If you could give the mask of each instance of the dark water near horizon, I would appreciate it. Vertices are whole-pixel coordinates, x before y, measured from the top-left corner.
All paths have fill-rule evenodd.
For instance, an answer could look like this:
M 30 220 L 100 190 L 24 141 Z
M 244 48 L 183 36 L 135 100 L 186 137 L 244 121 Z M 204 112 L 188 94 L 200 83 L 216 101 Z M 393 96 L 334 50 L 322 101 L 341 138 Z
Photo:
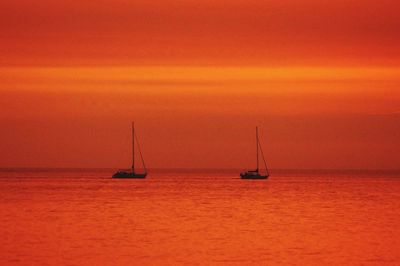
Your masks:
M 0 171 L 0 265 L 7 265 L 175 265 L 198 264 L 321 265 L 400 265 L 400 174 L 385 172 L 332 172 L 326 171 L 278 172 L 267 181 L 239 179 L 236 172 L 209 172 L 162 171 L 151 173 L 146 180 L 119 180 L 110 178 L 112 172 L 103 170 L 91 171 L 83 170 L 53 171 Z

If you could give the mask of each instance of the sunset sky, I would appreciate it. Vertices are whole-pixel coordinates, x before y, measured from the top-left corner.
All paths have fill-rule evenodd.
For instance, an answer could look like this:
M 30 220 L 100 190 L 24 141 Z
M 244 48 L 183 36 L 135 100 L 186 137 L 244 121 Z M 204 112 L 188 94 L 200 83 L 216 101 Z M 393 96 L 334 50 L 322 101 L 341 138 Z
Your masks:
M 336 1 L 312 0 L 298 1 L 294 0 L 170 1 L 43 1 L 16 0 L 0 2 L 0 167 L 128 167 L 130 163 L 130 121 L 135 120 L 145 159 L 150 168 L 254 168 L 254 127 L 258 124 L 263 148 L 271 168 L 293 168 L 400 169 L 400 21 L 399 17 L 400 3 L 395 0 L 340 0 Z

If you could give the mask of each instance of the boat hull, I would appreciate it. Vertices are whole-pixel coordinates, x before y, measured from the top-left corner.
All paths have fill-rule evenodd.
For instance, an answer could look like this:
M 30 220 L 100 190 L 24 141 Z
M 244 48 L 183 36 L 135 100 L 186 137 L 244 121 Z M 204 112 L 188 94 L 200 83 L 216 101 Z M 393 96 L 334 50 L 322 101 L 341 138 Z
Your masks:
M 117 172 L 111 177 L 113 178 L 117 178 L 134 179 L 142 179 L 146 178 L 147 174 L 148 173 L 142 173 L 124 172 Z
M 240 175 L 241 179 L 268 179 L 269 176 L 267 175 L 263 175 L 251 173 L 250 174 L 248 173 L 241 173 Z

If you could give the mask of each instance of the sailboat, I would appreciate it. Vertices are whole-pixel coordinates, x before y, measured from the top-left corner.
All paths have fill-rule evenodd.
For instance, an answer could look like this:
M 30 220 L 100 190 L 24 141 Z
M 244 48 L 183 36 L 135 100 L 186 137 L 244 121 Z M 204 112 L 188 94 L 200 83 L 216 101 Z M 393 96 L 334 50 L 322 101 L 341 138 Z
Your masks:
M 132 167 L 131 169 L 123 170 L 119 170 L 111 177 L 114 178 L 144 178 L 147 176 L 147 172 L 144 161 L 141 151 L 137 136 L 135 133 L 134 122 L 132 122 Z M 144 171 L 143 173 L 139 173 L 135 172 L 135 140 L 136 140 L 139 152 L 143 166 Z
M 240 173 L 241 180 L 242 179 L 267 179 L 269 176 L 269 172 L 267 166 L 262 149 L 259 139 L 258 134 L 258 127 L 256 127 L 256 141 L 257 167 L 255 170 L 251 170 L 244 172 Z M 265 174 L 261 174 L 259 168 L 259 150 L 261 151 L 261 155 L 265 166 Z

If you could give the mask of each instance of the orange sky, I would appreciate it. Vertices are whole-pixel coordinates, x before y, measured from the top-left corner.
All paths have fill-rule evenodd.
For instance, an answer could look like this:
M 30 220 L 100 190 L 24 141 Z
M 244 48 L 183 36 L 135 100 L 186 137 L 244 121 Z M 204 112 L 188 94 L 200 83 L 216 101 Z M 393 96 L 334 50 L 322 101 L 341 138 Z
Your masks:
M 0 149 L 0 167 L 121 167 L 129 165 L 129 122 L 135 118 L 146 159 L 150 167 L 201 167 L 244 168 L 253 166 L 254 126 L 260 124 L 264 149 L 271 168 L 399 168 L 400 133 L 400 53 L 400 22 L 398 18 L 399 3 L 393 0 L 373 1 L 199 1 L 22 1 L 0 3 Z
M 256 0 L 208 1 L 139 1 L 125 0 L 103 1 L 42 1 L 15 0 L 0 3 L 0 15 L 2 63 L 8 65 L 30 64 L 71 65 L 123 64 L 127 65 L 156 64 L 213 64 L 256 65 L 327 64 L 396 64 L 399 60 L 399 34 L 400 22 L 398 18 L 399 3 L 395 0 L 359 0 L 355 1 L 341 0 L 332 1 L 326 0 L 280 0 L 260 1 Z

